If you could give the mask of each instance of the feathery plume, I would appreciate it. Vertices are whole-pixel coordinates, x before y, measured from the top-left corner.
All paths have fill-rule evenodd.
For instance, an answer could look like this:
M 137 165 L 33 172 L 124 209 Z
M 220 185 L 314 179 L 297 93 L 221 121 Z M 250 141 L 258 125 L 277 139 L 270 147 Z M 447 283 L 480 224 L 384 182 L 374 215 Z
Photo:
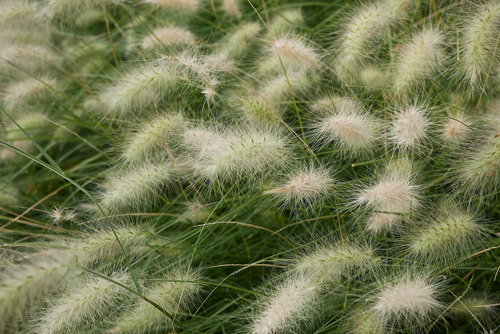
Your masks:
M 364 88 L 368 91 L 373 92 L 379 91 L 389 86 L 390 84 L 390 79 L 388 73 L 382 68 L 378 66 L 372 65 L 366 65 L 360 72 L 360 82 Z
M 56 300 L 53 306 L 48 309 L 40 320 L 40 324 L 36 326 L 36 332 L 42 334 L 56 334 L 73 333 L 80 330 L 94 328 L 106 315 L 110 313 L 124 301 L 127 291 L 115 283 L 103 278 L 91 278 L 82 286 L 72 291 L 68 294 Z M 126 286 L 131 281 L 127 274 L 116 273 L 109 278 Z
M 159 62 L 149 65 L 143 68 L 132 70 L 114 83 L 109 85 L 102 90 L 98 96 L 98 101 L 97 106 L 101 111 L 110 116 L 118 116 L 122 117 L 134 112 L 147 110 L 147 108 L 159 103 L 166 96 L 173 93 L 181 80 L 181 76 L 168 64 Z
M 335 64 L 336 73 L 343 79 L 349 79 L 355 76 L 368 60 L 373 57 L 373 50 L 376 44 L 385 33 L 386 28 L 396 23 L 410 6 L 408 6 L 408 1 L 402 1 L 386 0 L 388 1 L 371 2 L 357 9 L 357 10 L 344 25 L 339 37 L 340 42 L 337 47 L 336 53 Z
M 3 31 L 11 32 L 15 29 L 25 29 L 28 25 L 34 32 L 36 29 L 45 28 L 43 32 L 47 31 L 46 25 L 42 18 L 39 14 L 41 9 L 38 3 L 21 0 L 10 0 L 1 2 L 2 7 L 2 11 L 0 14 L 0 26 Z
M 142 40 L 141 47 L 146 50 L 149 50 L 166 47 L 185 46 L 194 45 L 196 40 L 194 35 L 187 29 L 181 27 L 169 26 L 171 27 L 156 28 L 151 34 L 147 36 Z
M 393 227 L 418 208 L 420 204 L 418 191 L 418 187 L 412 183 L 410 175 L 393 174 L 389 174 L 383 176 L 377 183 L 363 190 L 359 193 L 355 203 L 359 205 L 366 205 L 375 212 L 368 221 L 367 229 L 376 233 Z
M 180 221 L 185 221 L 195 223 L 205 223 L 209 219 L 212 214 L 212 210 L 208 207 L 198 202 L 186 202 L 186 207 L 184 212 L 179 218 Z
M 466 139 L 470 131 L 470 127 L 472 123 L 470 118 L 464 112 L 458 111 L 449 114 L 447 119 L 442 126 L 442 130 L 441 135 L 444 141 L 451 144 L 454 144 L 462 142 Z
M 324 110 L 363 110 L 364 108 L 363 104 L 359 101 L 352 98 L 342 96 L 338 95 L 329 94 L 329 95 L 323 97 L 317 100 L 312 104 L 311 109 L 315 112 L 320 112 Z
M 102 191 L 99 195 L 100 203 L 104 208 L 113 212 L 117 212 L 128 209 L 139 209 L 150 206 L 151 202 L 154 202 L 155 194 L 162 191 L 163 187 L 171 183 L 173 174 L 172 169 L 168 163 L 163 164 L 157 163 L 148 163 L 137 166 L 132 166 L 123 172 L 108 176 L 107 180 L 101 185 Z
M 241 10 L 239 5 L 238 0 L 223 0 L 222 6 L 222 10 L 228 15 L 232 17 L 234 17 L 238 19 L 241 18 Z
M 185 314 L 192 305 L 197 296 L 200 291 L 200 287 L 197 282 L 200 278 L 199 272 L 192 270 L 180 270 L 170 275 L 164 282 L 150 288 L 145 293 L 146 297 L 153 301 L 175 318 Z M 111 331 L 116 334 L 139 333 L 159 333 L 167 328 L 173 329 L 174 326 L 171 319 L 159 310 L 149 303 L 142 299 L 137 302 L 135 306 L 125 313 L 118 319 L 115 327 Z
M 223 61 L 238 61 L 240 60 L 249 53 L 249 48 L 257 42 L 257 38 L 262 28 L 258 23 L 250 22 L 238 26 L 236 30 L 227 35 L 221 40 L 220 44 L 216 45 L 215 52 L 213 55 L 208 56 L 206 61 L 210 66 L 221 67 Z
M 68 15 L 91 8 L 95 7 L 99 8 L 99 6 L 117 4 L 124 0 L 81 0 L 77 1 L 67 0 L 48 0 L 47 7 L 51 15 L 61 15 L 64 19 L 64 15 Z
M 149 3 L 161 7 L 171 9 L 183 10 L 190 11 L 195 11 L 198 9 L 199 5 L 199 1 L 197 0 L 141 0 L 145 3 Z
M 276 40 L 272 42 L 267 51 L 267 55 L 259 65 L 259 72 L 266 74 L 276 74 L 283 73 L 283 66 L 286 71 L 311 71 L 319 68 L 321 64 L 321 60 L 319 55 L 316 50 L 297 37 L 292 36 L 288 36 Z
M 296 207 L 306 207 L 323 199 L 329 195 L 334 184 L 334 181 L 328 170 L 320 168 L 307 168 L 288 175 L 286 182 L 278 187 L 265 191 L 264 194 L 274 195 L 272 196 L 284 206 L 290 204 Z
M 127 259 L 124 257 L 137 258 L 151 250 L 148 243 L 155 239 L 156 233 L 154 229 L 137 226 L 122 226 L 114 228 L 114 233 L 111 228 L 101 229 L 85 236 L 82 241 L 77 241 L 70 244 L 70 248 L 72 252 L 83 266 L 94 268 L 102 268 L 113 267 Z M 126 254 L 122 251 L 126 249 Z
M 467 12 L 467 18 L 464 18 L 464 26 L 463 33 L 461 37 L 460 59 L 457 64 L 461 81 L 465 77 L 468 85 L 472 88 L 482 88 L 486 83 L 489 75 L 491 80 L 495 76 L 492 72 L 498 65 L 500 61 L 500 53 L 497 49 L 498 37 L 500 33 L 500 5 L 497 0 L 492 0 L 478 5 L 473 20 Z
M 376 317 L 371 310 L 364 308 L 355 309 L 354 313 L 349 319 L 345 327 L 346 333 L 351 334 L 383 334 L 387 332 L 387 330 L 381 320 Z
M 36 74 L 51 67 L 53 63 L 58 63 L 60 59 L 48 46 L 42 45 L 32 45 L 28 46 L 22 45 L 7 45 L 0 50 L 0 73 L 18 78 L 22 78 L 26 76 L 26 72 L 30 75 Z
M 319 114 L 313 124 L 313 134 L 316 142 L 323 144 L 332 143 L 339 148 L 345 150 L 345 153 L 355 156 L 364 153 L 372 151 L 374 145 L 379 134 L 378 133 L 380 128 L 378 120 L 368 114 L 363 107 L 354 101 L 350 101 L 346 99 L 330 103 L 329 107 L 324 107 L 315 113 Z
M 428 137 L 428 131 L 431 124 L 426 111 L 422 106 L 416 105 L 410 105 L 394 115 L 392 122 L 392 127 L 390 131 L 389 138 L 396 148 L 404 152 L 418 148 Z
M 392 282 L 383 287 L 380 293 L 377 295 L 375 303 L 372 308 L 375 313 L 384 323 L 393 324 L 400 321 L 405 323 L 418 321 L 417 325 L 423 325 L 427 317 L 440 309 L 442 305 L 437 299 L 439 290 L 439 286 L 435 283 L 430 282 L 423 277 L 403 277 Z
M 408 237 L 408 243 L 409 253 L 413 256 L 422 257 L 429 261 L 440 261 L 446 257 L 456 257 L 471 249 L 471 247 L 484 238 L 483 229 L 474 215 L 462 209 L 455 203 L 447 202 L 441 206 L 435 217 L 431 218 L 422 228 Z
M 500 161 L 500 137 L 497 130 L 492 129 L 488 131 L 485 139 L 481 140 L 476 148 L 466 153 L 465 157 L 458 168 L 455 172 L 457 181 L 463 188 L 460 190 L 470 194 L 475 193 L 481 195 L 485 194 L 489 191 L 496 191 L 500 184 L 500 175 L 499 171 Z
M 445 39 L 442 33 L 438 30 L 434 28 L 426 28 L 412 37 L 412 39 L 404 46 L 399 54 L 396 64 L 394 80 L 394 88 L 397 93 L 403 93 L 407 92 L 416 85 L 421 84 L 423 80 L 432 78 L 436 72 L 442 67 L 446 59 L 446 54 L 444 48 Z
M 308 320 L 316 311 L 317 304 L 320 294 L 320 289 L 318 285 L 311 282 L 307 276 L 299 276 L 288 278 L 282 283 L 271 293 L 263 304 L 262 309 L 252 322 L 251 329 L 251 334 L 266 334 L 279 333 L 297 330 L 301 321 Z
M 8 206 L 6 207 L 12 206 L 18 203 L 19 199 L 19 193 L 18 189 L 7 183 L 3 182 L 0 181 L 0 205 L 3 206 Z M 2 156 L 2 152 L 0 149 L 0 159 Z M 1 163 L 1 158 L 0 161 Z
M 374 251 L 370 246 L 349 242 L 338 242 L 331 245 L 320 246 L 316 250 L 297 259 L 293 269 L 301 274 L 308 275 L 310 279 L 319 283 L 334 282 L 338 282 L 345 279 L 350 279 L 351 275 L 367 272 L 375 267 L 378 262 L 378 258 L 374 255 Z
M 14 111 L 21 108 L 26 108 L 29 106 L 33 106 L 49 102 L 58 96 L 55 91 L 59 85 L 54 79 L 46 78 L 34 79 L 36 78 L 28 78 L 28 79 L 13 83 L 6 87 L 5 91 L 2 95 L 3 102 L 6 108 Z
M 181 113 L 176 113 L 172 114 L 168 113 L 164 113 L 159 115 L 154 119 L 133 132 L 127 138 L 122 154 L 123 159 L 128 162 L 138 162 L 153 159 L 162 149 L 165 150 L 165 145 L 167 144 L 167 140 L 177 133 L 182 130 L 186 122 Z
M 498 305 L 495 299 L 494 299 L 476 294 L 471 294 L 473 295 L 465 296 L 462 298 L 450 308 L 450 313 L 458 317 L 474 317 L 479 320 L 490 320 L 492 316 L 496 318 L 493 314 L 497 311 Z
M 184 141 L 187 147 L 191 149 L 194 157 L 193 165 L 195 174 L 202 178 L 214 181 L 234 181 L 244 176 L 246 178 L 266 170 L 274 170 L 278 169 L 287 162 L 288 145 L 279 132 L 269 129 L 257 130 L 253 128 L 238 129 L 229 130 L 222 134 L 205 130 L 199 131 L 190 131 L 184 134 Z
M 9 325 L 14 325 L 21 320 L 27 309 L 34 306 L 40 298 L 50 291 L 54 291 L 62 287 L 61 282 L 67 273 L 69 267 L 62 253 L 54 253 L 50 254 L 42 254 L 33 258 L 33 261 L 24 265 L 16 265 L 3 272 L 0 281 L 0 317 L 2 320 L 0 323 L 0 332 L 3 332 Z

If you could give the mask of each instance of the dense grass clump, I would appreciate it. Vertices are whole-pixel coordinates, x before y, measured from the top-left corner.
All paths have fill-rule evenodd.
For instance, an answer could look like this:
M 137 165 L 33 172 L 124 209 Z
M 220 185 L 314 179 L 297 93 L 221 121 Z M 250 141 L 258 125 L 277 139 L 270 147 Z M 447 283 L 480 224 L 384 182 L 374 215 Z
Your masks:
M 359 0 L 0 0 L 0 334 L 128 333 L 133 334 L 226 334 L 346 333 L 357 334 L 418 333 L 494 333 L 499 330 L 500 186 L 500 2 L 496 0 Z

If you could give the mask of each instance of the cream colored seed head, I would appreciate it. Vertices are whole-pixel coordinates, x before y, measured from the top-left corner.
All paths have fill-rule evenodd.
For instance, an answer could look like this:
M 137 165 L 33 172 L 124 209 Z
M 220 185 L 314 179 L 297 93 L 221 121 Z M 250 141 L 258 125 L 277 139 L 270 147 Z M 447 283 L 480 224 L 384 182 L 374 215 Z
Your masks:
M 398 113 L 392 122 L 392 128 L 390 132 L 390 139 L 397 148 L 405 151 L 416 148 L 427 138 L 430 122 L 426 114 L 424 109 L 418 106 L 410 106 Z
M 419 318 L 427 316 L 434 310 L 440 307 L 440 304 L 436 297 L 438 291 L 436 285 L 430 284 L 420 277 L 416 279 L 405 279 L 395 283 L 391 284 L 382 290 L 378 297 L 373 309 L 381 318 L 397 320 L 402 318 L 407 319 L 422 320 Z
M 171 27 L 167 27 L 155 29 L 151 35 L 146 36 L 143 40 L 141 44 L 142 48 L 146 50 L 150 50 L 158 47 L 167 46 L 194 45 L 195 41 L 195 37 L 189 30 L 179 27 Z

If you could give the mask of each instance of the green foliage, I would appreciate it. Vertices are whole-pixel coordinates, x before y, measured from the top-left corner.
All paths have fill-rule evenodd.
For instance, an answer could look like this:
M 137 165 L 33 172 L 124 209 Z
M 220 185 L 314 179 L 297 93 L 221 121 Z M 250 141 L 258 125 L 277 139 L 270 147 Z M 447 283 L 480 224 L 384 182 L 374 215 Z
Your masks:
M 0 333 L 237 333 L 260 334 L 309 333 L 493 333 L 499 328 L 500 200 L 500 5 L 497 0 L 464 1 L 442 0 L 382 0 L 364 1 L 322 0 L 0 0 Z

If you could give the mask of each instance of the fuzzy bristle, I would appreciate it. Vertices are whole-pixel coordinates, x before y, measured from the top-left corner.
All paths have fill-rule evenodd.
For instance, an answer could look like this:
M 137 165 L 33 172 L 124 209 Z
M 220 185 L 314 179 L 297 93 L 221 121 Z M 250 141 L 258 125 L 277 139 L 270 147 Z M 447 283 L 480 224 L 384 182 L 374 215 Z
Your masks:
M 423 80 L 432 78 L 435 74 L 442 66 L 446 59 L 446 54 L 444 50 L 444 35 L 438 30 L 433 28 L 429 28 L 423 30 L 415 35 L 402 49 L 397 60 L 394 81 L 394 87 L 397 93 L 402 93 L 406 92 L 415 86 L 423 83 Z
M 172 46 L 193 45 L 195 42 L 195 38 L 193 34 L 188 30 L 180 27 L 167 27 L 155 29 L 152 33 L 144 38 L 141 44 L 141 47 L 146 50 L 149 50 L 164 47 Z
M 311 168 L 289 175 L 286 182 L 280 186 L 266 191 L 263 193 L 272 195 L 280 202 L 284 205 L 291 204 L 295 206 L 307 206 L 329 195 L 334 184 L 334 181 L 327 170 Z
M 279 285 L 270 295 L 262 307 L 262 311 L 256 316 L 251 325 L 251 334 L 266 334 L 279 333 L 296 329 L 302 319 L 307 319 L 310 313 L 314 311 L 315 303 L 318 299 L 320 290 L 318 286 L 310 281 L 306 276 L 298 276 L 300 277 L 291 278 Z
M 438 292 L 438 285 L 429 282 L 423 278 L 404 278 L 391 283 L 384 287 L 377 297 L 375 304 L 372 309 L 380 318 L 387 322 L 406 321 L 412 321 L 424 319 L 434 312 L 438 310 L 442 305 L 437 298 Z
M 81 287 L 72 291 L 63 297 L 57 300 L 54 305 L 50 307 L 40 320 L 40 324 L 36 327 L 37 333 L 46 334 L 60 334 L 67 333 L 94 327 L 108 314 L 123 301 L 127 293 L 127 291 L 112 281 L 116 281 L 125 285 L 130 283 L 131 279 L 125 274 L 115 274 L 111 277 L 111 281 L 103 278 L 97 278 L 91 279 Z
M 411 177 L 407 175 L 390 174 L 381 178 L 376 184 L 361 191 L 355 201 L 359 205 L 366 205 L 376 212 L 368 221 L 368 229 L 377 232 L 390 228 L 408 216 L 420 206 L 419 193 L 419 187 L 412 182 Z
M 163 187 L 171 183 L 173 179 L 173 173 L 172 168 L 169 163 L 160 164 L 156 163 L 149 163 L 140 165 L 136 167 L 134 166 L 127 170 L 116 175 L 111 176 L 101 185 L 102 189 L 100 196 L 100 204 L 107 210 L 114 212 L 133 208 L 138 209 L 150 206 L 154 201 L 154 196 L 159 192 L 161 192 Z
M 164 282 L 155 285 L 147 290 L 146 297 L 153 301 L 175 318 L 179 318 L 190 309 L 200 290 L 200 285 L 196 282 L 201 278 L 196 271 L 179 269 L 167 277 Z M 140 300 L 134 305 L 118 319 L 117 326 L 111 330 L 114 333 L 132 334 L 140 332 L 151 333 L 158 333 L 163 329 L 167 328 L 174 329 L 174 324 L 170 318 L 150 303 L 144 300 Z
M 414 105 L 406 108 L 397 113 L 394 117 L 390 134 L 390 139 L 396 148 L 404 152 L 406 151 L 418 149 L 428 137 L 428 133 L 431 123 L 425 109 L 422 106 Z

